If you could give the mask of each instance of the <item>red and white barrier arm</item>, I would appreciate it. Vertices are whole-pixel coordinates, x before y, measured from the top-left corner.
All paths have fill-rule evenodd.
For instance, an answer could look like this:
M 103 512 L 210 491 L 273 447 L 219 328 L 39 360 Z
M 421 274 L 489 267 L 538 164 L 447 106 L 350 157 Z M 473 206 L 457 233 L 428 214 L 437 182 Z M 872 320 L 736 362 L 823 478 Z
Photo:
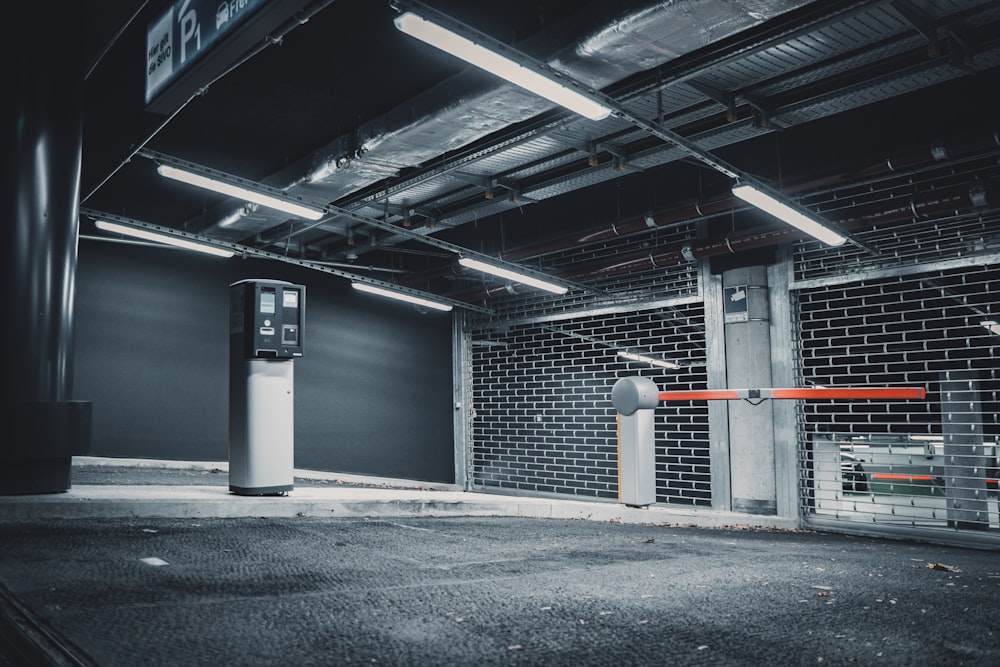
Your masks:
M 664 391 L 659 392 L 659 401 L 724 400 L 805 399 L 803 400 L 832 399 L 903 400 L 926 398 L 926 390 L 922 387 L 809 387 L 807 388 L 774 388 Z

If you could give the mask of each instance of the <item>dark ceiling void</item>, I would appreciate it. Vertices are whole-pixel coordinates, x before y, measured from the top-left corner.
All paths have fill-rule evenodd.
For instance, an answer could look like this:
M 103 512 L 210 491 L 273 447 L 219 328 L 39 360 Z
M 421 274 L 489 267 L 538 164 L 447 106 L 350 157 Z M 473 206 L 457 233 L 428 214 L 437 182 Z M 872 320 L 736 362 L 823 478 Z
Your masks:
M 601 293 L 610 275 L 711 258 L 716 268 L 774 259 L 774 248 L 803 240 L 803 234 L 733 197 L 731 175 L 714 168 L 706 156 L 734 166 L 857 238 L 873 237 L 896 224 L 919 224 L 944 214 L 999 218 L 1000 4 L 986 0 L 731 3 L 725 0 L 658 2 L 430 2 L 426 3 L 608 99 L 624 111 L 597 122 L 578 116 L 402 33 L 392 24 L 397 12 L 387 0 L 297 2 L 296 11 L 233 67 L 175 110 L 161 114 L 144 109 L 142 59 L 147 25 L 171 3 L 89 2 L 91 35 L 82 183 L 83 234 L 99 239 L 90 219 L 100 213 L 331 270 L 341 277 L 374 280 L 480 307 L 501 307 L 505 296 L 531 288 L 470 273 L 456 264 L 464 250 L 555 277 L 581 292 Z M 308 220 L 167 179 L 157 173 L 158 164 L 176 161 L 325 209 L 320 220 Z M 699 227 L 699 237 L 666 240 L 663 231 Z

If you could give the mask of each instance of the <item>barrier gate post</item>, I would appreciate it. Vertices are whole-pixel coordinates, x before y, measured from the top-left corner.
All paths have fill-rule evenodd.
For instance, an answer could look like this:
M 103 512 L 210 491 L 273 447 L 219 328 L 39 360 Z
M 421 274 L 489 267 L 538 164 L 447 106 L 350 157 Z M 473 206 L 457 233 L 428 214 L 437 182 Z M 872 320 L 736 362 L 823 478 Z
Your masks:
M 656 501 L 654 409 L 659 402 L 659 390 L 652 380 L 641 377 L 621 378 L 612 388 L 612 402 L 618 414 L 618 438 L 619 502 L 626 505 L 638 507 L 650 505 Z

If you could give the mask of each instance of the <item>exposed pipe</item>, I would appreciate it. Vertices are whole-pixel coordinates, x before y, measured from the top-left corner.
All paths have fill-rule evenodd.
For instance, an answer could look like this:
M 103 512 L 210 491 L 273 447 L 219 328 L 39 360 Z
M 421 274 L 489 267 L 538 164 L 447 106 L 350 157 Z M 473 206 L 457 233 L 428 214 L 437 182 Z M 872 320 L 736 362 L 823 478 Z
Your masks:
M 995 150 L 1000 143 L 1000 133 L 995 130 L 985 130 L 960 136 L 912 151 L 880 160 L 854 170 L 843 171 L 791 185 L 782 192 L 790 194 L 847 184 L 852 186 L 897 173 L 901 174 L 933 164 L 944 159 L 954 160 Z M 746 203 L 729 195 L 685 204 L 675 208 L 627 220 L 601 224 L 586 230 L 510 250 L 499 255 L 505 261 L 513 262 L 619 236 L 730 213 Z M 891 209 L 867 207 L 868 212 L 835 220 L 845 231 L 902 220 L 907 216 L 928 215 L 943 212 L 964 202 L 963 208 L 969 207 L 970 196 L 963 185 L 949 195 L 937 190 L 934 199 L 915 204 L 907 203 Z M 720 255 L 801 238 L 805 236 L 793 228 L 754 232 L 718 240 Z M 659 266 L 704 258 L 699 252 L 712 252 L 699 244 L 697 251 L 694 246 L 655 254 L 644 252 L 629 255 L 641 265 L 644 260 Z M 401 282 L 408 284 L 428 281 L 454 272 L 451 267 L 413 275 Z M 510 286 L 498 286 L 476 293 L 487 296 L 512 294 Z M 593 277 L 584 272 L 573 271 L 577 279 Z M 988 200 L 1000 204 L 1000 198 L 993 194 Z M 931 210 L 937 201 L 941 208 Z
M 573 271 L 557 274 L 565 280 L 576 281 L 600 279 L 635 271 L 646 271 L 672 265 L 771 246 L 808 237 L 804 232 L 790 226 L 728 235 L 721 238 L 691 241 L 656 253 L 645 251 L 618 256 L 609 261 L 591 263 L 574 267 Z M 974 199 L 970 185 L 964 185 L 936 191 L 921 201 L 910 199 L 890 208 L 880 208 L 839 219 L 837 225 L 848 232 L 923 218 L 971 212 L 980 207 Z M 528 292 L 530 288 L 518 285 L 505 285 L 485 289 L 452 294 L 452 298 L 473 303 L 481 299 Z M 995 204 L 1000 202 L 1000 180 L 995 180 L 985 185 L 986 201 Z
M 643 231 L 651 227 L 663 227 L 691 220 L 701 219 L 728 213 L 746 204 L 736 197 L 726 196 L 719 198 L 694 202 L 669 210 L 629 220 L 603 224 L 593 228 L 504 253 L 505 260 L 512 261 L 566 249 L 576 246 Z M 891 156 L 853 171 L 844 171 L 795 184 L 781 191 L 791 196 L 803 192 L 867 180 L 928 165 L 938 160 L 939 151 L 943 149 L 949 158 L 972 155 L 997 148 L 996 133 L 987 131 L 959 137 L 948 142 L 925 147 L 902 155 Z
M 578 277 L 585 276 L 589 279 L 605 277 L 632 271 L 648 270 L 695 259 L 702 259 L 749 250 L 808 237 L 802 232 L 790 226 L 777 229 L 729 236 L 705 241 L 696 241 L 659 253 L 639 253 L 617 258 L 615 262 L 580 266 L 569 275 Z M 966 186 L 965 192 L 939 193 L 930 199 L 918 202 L 911 199 L 892 208 L 861 214 L 838 220 L 838 226 L 846 231 L 853 231 L 945 214 L 968 212 L 974 209 Z M 990 199 L 1000 196 L 1000 187 L 994 187 Z

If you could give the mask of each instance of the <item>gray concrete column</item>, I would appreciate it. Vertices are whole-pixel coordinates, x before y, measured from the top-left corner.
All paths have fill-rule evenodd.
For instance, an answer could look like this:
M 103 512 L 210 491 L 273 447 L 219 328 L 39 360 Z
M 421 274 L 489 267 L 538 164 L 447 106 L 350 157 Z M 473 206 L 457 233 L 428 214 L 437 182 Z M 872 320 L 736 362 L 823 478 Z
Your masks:
M 452 315 L 452 365 L 454 413 L 453 419 L 454 483 L 460 485 L 467 491 L 471 490 L 472 478 L 470 466 L 472 445 L 471 441 L 473 412 L 472 386 L 471 336 L 464 329 L 465 318 L 463 309 L 455 309 Z
M 771 388 L 771 351 L 769 323 L 767 268 L 762 266 L 733 269 L 723 272 L 723 289 L 727 382 L 729 388 Z M 754 405 L 745 401 L 728 401 L 732 510 L 756 514 L 777 514 L 776 496 L 773 415 L 769 404 Z
M 702 291 L 705 305 L 706 358 L 707 389 L 727 389 L 725 334 L 723 310 L 723 298 L 722 277 L 711 272 L 710 264 L 706 260 L 700 267 Z M 729 438 L 728 401 L 714 400 L 707 401 L 712 495 L 712 510 L 729 511 L 732 507 L 730 478 L 731 474 Z
M 5 322 L 11 347 L 6 351 L 7 369 L 4 373 L 4 434 L 0 448 L 0 495 L 62 492 L 70 487 L 71 456 L 89 450 L 90 403 L 72 400 L 74 322 L 73 315 L 77 253 L 83 107 L 85 3 L 70 2 L 53 6 L 42 3 L 20 5 L 17 22 L 3 42 L 5 73 L 2 153 L 7 164 L 2 182 L 3 262 L 8 307 Z

